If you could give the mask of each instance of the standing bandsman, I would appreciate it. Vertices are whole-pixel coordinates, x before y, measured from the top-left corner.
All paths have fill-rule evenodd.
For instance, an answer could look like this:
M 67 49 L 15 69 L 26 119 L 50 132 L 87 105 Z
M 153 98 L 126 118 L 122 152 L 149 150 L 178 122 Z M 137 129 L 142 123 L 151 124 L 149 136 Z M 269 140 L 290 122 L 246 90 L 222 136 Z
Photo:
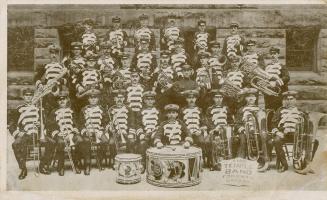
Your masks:
M 159 99 L 161 94 L 172 86 L 172 84 L 176 79 L 176 75 L 170 63 L 170 52 L 168 51 L 162 51 L 160 54 L 160 60 L 159 67 L 158 67 L 155 69 L 153 77 L 154 77 L 155 81 L 154 86 L 155 84 L 155 90 Z
M 56 153 L 58 160 L 58 171 L 60 176 L 64 176 L 64 168 L 65 148 L 71 148 L 71 146 L 75 146 L 75 151 L 71 158 L 75 168 L 75 172 L 78 174 L 82 173 L 79 168 L 79 161 L 78 157 L 80 156 L 80 145 L 83 141 L 82 137 L 79 135 L 79 131 L 76 127 L 76 115 L 74 111 L 70 108 L 69 103 L 69 94 L 68 90 L 64 90 L 59 93 L 57 99 L 59 108 L 53 110 L 50 114 L 48 118 L 49 120 L 47 124 L 47 128 L 49 132 L 53 138 L 56 142 Z
M 178 77 L 182 77 L 181 66 L 189 62 L 190 61 L 190 57 L 189 56 L 185 50 L 184 45 L 184 40 L 183 38 L 179 38 L 175 41 L 175 45 L 173 49 L 172 48 L 171 59 L 171 63 L 173 68 L 175 72 Z
M 294 140 L 296 132 L 299 134 L 305 134 L 299 137 L 302 137 L 302 145 L 300 145 L 296 148 L 298 152 L 300 150 L 297 148 L 304 148 L 301 150 L 303 154 L 298 160 L 293 159 L 293 166 L 296 172 L 300 174 L 306 175 L 308 173 L 314 173 L 311 167 L 311 163 L 316 150 L 318 147 L 318 140 L 313 140 L 312 135 L 310 135 L 312 125 L 309 121 L 308 114 L 301 111 L 296 107 L 296 99 L 297 91 L 288 91 L 283 93 L 284 101 L 284 106 L 280 107 L 275 113 L 272 121 L 273 127 L 272 133 L 273 133 L 272 137 L 268 144 L 272 144 L 276 148 L 277 160 L 277 166 L 280 166 L 279 161 L 283 165 L 278 169 L 280 173 L 288 169 L 287 161 L 285 157 L 285 153 L 282 147 L 284 142 L 295 142 Z M 312 143 L 314 143 L 314 147 L 312 149 Z M 296 154 L 293 152 L 293 156 Z
M 216 88 L 220 85 L 219 83 L 223 76 L 223 71 L 225 70 L 227 61 L 227 57 L 221 54 L 221 52 L 220 43 L 215 40 L 214 40 L 209 43 L 209 44 L 211 56 L 208 61 L 209 65 L 209 74 L 211 74 L 211 79 L 212 87 L 216 87 Z
M 246 51 L 243 56 L 243 59 L 247 60 L 247 61 L 256 65 L 263 69 L 264 66 L 264 59 L 262 54 L 257 52 L 255 48 L 256 48 L 256 41 L 253 40 L 249 40 L 247 43 L 246 47 Z
M 265 70 L 265 71 L 274 78 L 270 82 L 271 86 L 274 87 L 278 87 L 280 88 L 280 92 L 278 96 L 270 96 L 266 95 L 264 96 L 265 100 L 265 105 L 266 109 L 271 109 L 276 110 L 282 106 L 282 102 L 283 96 L 282 98 L 282 93 L 287 91 L 288 89 L 288 83 L 290 79 L 289 73 L 286 67 L 279 62 L 280 50 L 277 48 L 272 47 L 269 51 L 272 58 L 272 61 L 266 65 Z
M 154 145 L 158 148 L 162 148 L 164 144 L 165 145 L 176 145 L 183 144 L 185 148 L 189 148 L 193 141 L 192 137 L 186 126 L 182 121 L 178 119 L 179 106 L 175 104 L 168 104 L 164 107 L 165 113 L 166 111 L 167 120 L 161 123 L 156 132 L 154 138 Z
M 199 31 L 195 32 L 194 39 L 194 49 L 196 53 L 201 49 L 202 50 L 207 51 L 208 49 L 209 43 L 212 39 L 211 35 L 207 32 L 206 27 L 206 21 L 202 20 L 199 20 L 198 23 L 198 30 Z
M 98 60 L 97 65 L 98 65 L 100 70 L 102 70 L 105 66 L 109 67 L 113 70 L 117 69 L 119 64 L 117 60 L 111 56 L 111 46 L 112 46 L 110 42 L 108 41 L 100 43 L 101 55 Z
M 151 139 L 153 139 L 154 135 L 158 128 L 159 122 L 159 112 L 157 108 L 155 106 L 155 101 L 156 93 L 153 91 L 145 91 L 143 94 L 143 99 L 144 105 L 142 111 L 141 109 L 142 121 L 142 126 L 143 132 L 139 135 L 138 140 L 139 138 L 139 146 L 138 148 L 139 152 L 142 156 L 142 162 L 145 168 L 146 153 L 146 149 L 149 147 Z
M 212 72 L 213 71 L 209 70 L 209 65 L 208 61 L 210 56 L 210 53 L 206 52 L 199 52 L 199 56 L 198 54 L 199 60 L 199 66 L 197 67 L 196 74 L 196 81 L 199 86 L 204 89 L 211 89 Z M 210 75 L 209 73 L 210 71 Z
M 85 70 L 81 73 L 77 80 L 76 88 L 77 92 L 77 97 L 80 98 L 80 103 L 79 101 L 81 107 L 85 106 L 86 101 L 85 97 L 85 93 L 90 89 L 92 88 L 101 89 L 103 88 L 102 78 L 100 72 L 96 69 L 97 59 L 98 61 L 97 56 L 93 55 L 94 56 L 87 57 L 86 66 L 87 66 Z
M 149 23 L 149 16 L 144 14 L 143 13 L 140 17 L 139 15 L 140 28 L 136 30 L 134 37 L 135 52 L 138 52 L 136 51 L 140 50 L 140 39 L 143 38 L 147 39 L 149 42 L 149 49 L 150 51 L 154 51 L 156 49 L 155 44 L 155 36 L 153 31 L 148 27 Z
M 206 151 L 208 154 L 208 163 L 211 170 L 221 170 L 221 160 L 231 158 L 231 154 L 232 150 L 231 148 L 232 140 L 231 135 L 228 135 L 226 131 L 227 131 L 226 127 L 233 122 L 233 120 L 228 108 L 222 104 L 223 94 L 219 89 L 213 89 L 209 92 L 213 95 L 213 105 L 208 108 L 206 112 L 206 117 L 208 125 L 209 136 L 205 140 Z M 227 138 L 227 141 L 223 141 L 224 138 Z
M 93 28 L 95 24 L 94 20 L 88 18 L 84 20 L 83 25 L 84 29 L 84 33 L 82 35 L 82 40 L 84 53 L 85 55 L 87 51 L 90 51 L 94 53 L 95 55 L 99 49 L 97 38 L 97 37 L 93 29 Z
M 207 136 L 207 127 L 205 123 L 204 116 L 202 112 L 202 109 L 197 106 L 196 103 L 197 98 L 199 94 L 199 90 L 187 90 L 183 92 L 183 94 L 187 103 L 186 107 L 185 107 L 181 110 L 181 114 L 183 121 L 191 135 L 195 145 L 202 149 L 203 159 L 205 161 L 206 154 L 205 149 L 204 143 L 205 139 Z
M 56 103 L 55 95 L 56 96 L 57 96 L 62 86 L 67 84 L 66 74 L 68 71 L 59 61 L 60 51 L 60 47 L 55 44 L 51 44 L 48 48 L 50 55 L 51 62 L 45 65 L 45 67 L 41 69 L 38 69 L 38 71 L 35 77 L 36 83 L 36 90 L 41 91 L 46 85 L 50 84 L 54 81 L 56 82 L 56 86 L 53 87 L 51 93 L 45 96 L 44 99 L 44 107 L 47 115 L 52 109 L 53 109 Z M 57 78 L 60 77 L 62 78 Z
M 246 153 L 250 159 L 250 152 L 247 152 L 246 149 L 247 145 L 253 145 L 251 144 L 247 144 L 246 135 L 246 129 L 245 125 L 248 124 L 248 128 L 249 134 L 255 135 L 255 134 L 259 133 L 260 137 L 258 137 L 259 148 L 261 151 L 257 150 L 257 155 L 262 151 L 263 155 L 258 155 L 258 159 L 259 164 L 258 169 L 259 172 L 263 172 L 267 170 L 269 166 L 268 152 L 267 147 L 267 130 L 263 129 L 263 126 L 258 124 L 262 124 L 261 117 L 266 117 L 264 112 L 256 105 L 256 98 L 258 90 L 254 88 L 244 88 L 242 93 L 245 97 L 246 105 L 238 110 L 238 112 L 236 115 L 236 121 L 235 130 L 239 137 L 238 156 L 242 158 L 246 158 Z M 260 116 L 259 112 L 264 115 L 265 116 Z M 267 120 L 262 120 L 265 122 Z
M 135 68 L 140 72 L 141 72 L 146 69 L 150 70 L 150 73 L 153 73 L 154 70 L 157 66 L 156 56 L 150 51 L 149 50 L 149 40 L 145 38 L 141 38 L 140 41 L 140 49 L 134 56 L 131 62 L 131 68 Z
M 231 29 L 231 34 L 225 38 L 223 46 L 222 53 L 229 58 L 228 54 L 232 52 L 239 56 L 242 56 L 244 46 L 245 42 L 244 38 L 238 33 L 238 31 L 239 25 L 236 23 L 231 23 L 230 27 Z
M 169 15 L 167 21 L 168 19 L 168 24 L 166 28 L 161 32 L 161 50 L 168 50 L 172 51 L 173 47 L 174 49 L 175 41 L 179 38 L 183 38 L 183 34 L 181 30 L 176 24 L 176 22 L 177 16 L 173 15 Z
M 80 116 L 80 126 L 81 134 L 84 140 L 83 144 L 81 148 L 84 159 L 84 175 L 90 175 L 91 159 L 91 144 L 93 143 L 97 145 L 97 161 L 101 170 L 104 170 L 103 163 L 103 159 L 105 158 L 109 143 L 108 124 L 108 117 L 107 113 L 99 103 L 100 90 L 95 89 L 90 89 L 84 94 L 88 96 L 88 102 L 89 104 L 82 108 Z
M 127 42 L 128 38 L 127 34 L 121 27 L 121 19 L 117 16 L 113 18 L 112 17 L 113 28 L 107 32 L 106 36 L 104 40 L 105 41 L 109 41 L 112 45 L 112 49 L 111 53 L 114 58 L 119 61 L 120 55 L 124 52 L 124 48 L 127 46 Z
M 34 91 L 31 89 L 24 89 L 23 92 L 24 104 L 19 106 L 13 115 L 10 122 L 9 129 L 13 136 L 15 140 L 12 145 L 13 150 L 20 169 L 22 169 L 18 177 L 20 180 L 24 179 L 27 175 L 26 161 L 27 155 L 27 145 L 31 144 L 36 145 L 36 141 L 40 139 L 40 145 L 45 145 L 45 151 L 44 155 L 40 159 L 40 163 L 38 169 L 40 173 L 45 174 L 50 174 L 49 167 L 51 160 L 51 156 L 53 152 L 54 141 L 46 135 L 38 137 L 39 133 L 45 133 L 45 130 L 40 130 L 43 126 L 40 118 L 45 116 L 40 116 L 40 109 L 31 103 Z M 44 140 L 42 137 L 44 136 Z
M 124 84 L 124 88 L 126 88 L 130 85 L 131 81 L 131 73 L 130 64 L 129 55 L 125 53 L 124 52 L 121 56 L 121 67 L 120 65 L 118 71 L 117 69 L 114 76 L 119 79 L 122 80 L 123 84 Z
M 136 69 L 132 69 L 131 74 L 131 85 L 126 89 L 127 91 L 127 104 L 130 109 L 134 112 L 140 112 L 140 111 L 142 108 L 142 100 L 143 96 L 144 88 L 140 83 L 140 77 L 137 70 Z

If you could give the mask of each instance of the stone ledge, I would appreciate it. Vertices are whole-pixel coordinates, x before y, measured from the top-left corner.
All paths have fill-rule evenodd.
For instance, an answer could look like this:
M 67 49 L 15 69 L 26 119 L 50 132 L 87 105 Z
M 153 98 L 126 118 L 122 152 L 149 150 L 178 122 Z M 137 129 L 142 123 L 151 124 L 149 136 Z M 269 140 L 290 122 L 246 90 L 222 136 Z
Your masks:
M 59 42 L 58 38 L 35 38 L 34 40 L 34 44 L 35 48 L 46 48 L 50 45 L 54 43 L 56 43 L 58 46 Z
M 310 112 L 318 112 L 327 113 L 327 101 L 325 100 L 297 100 L 297 106 L 303 110 L 303 111 Z
M 320 73 L 320 74 L 310 71 L 291 71 L 290 74 L 290 80 L 289 85 L 327 85 L 327 73 Z
M 58 38 L 59 36 L 58 37 L 58 33 L 57 29 L 35 29 L 35 38 Z
M 290 85 L 289 88 L 289 90 L 293 90 L 298 91 L 298 99 L 301 100 L 327 100 L 327 86 L 323 86 L 305 85 Z

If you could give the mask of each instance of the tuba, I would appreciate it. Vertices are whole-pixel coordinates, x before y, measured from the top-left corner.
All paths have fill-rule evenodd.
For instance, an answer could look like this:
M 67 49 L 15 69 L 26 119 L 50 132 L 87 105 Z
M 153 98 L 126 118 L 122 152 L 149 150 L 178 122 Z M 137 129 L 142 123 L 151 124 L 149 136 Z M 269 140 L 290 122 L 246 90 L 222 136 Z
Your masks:
M 238 99 L 238 97 L 241 92 L 241 88 L 235 85 L 230 81 L 227 79 L 226 79 L 220 84 L 222 84 L 221 88 L 224 95 L 225 96 L 235 99 Z
M 245 123 L 245 132 L 247 147 L 248 159 L 254 161 L 259 159 L 260 153 L 259 139 L 258 127 L 255 115 L 251 113 L 250 115 L 250 113 L 246 116 Z
M 224 55 L 220 55 L 217 60 L 218 60 L 218 65 L 221 66 L 225 65 L 227 61 L 227 57 Z
M 312 122 L 304 117 L 304 116 L 299 117 L 299 121 L 296 126 L 296 130 L 294 134 L 293 155 L 293 167 L 298 170 L 302 170 L 306 167 L 305 158 L 307 155 L 311 155 L 312 154 L 313 130 Z
M 273 79 L 272 78 L 268 73 L 259 67 L 252 63 L 247 61 L 243 61 L 240 66 L 240 70 L 244 73 L 245 77 L 246 77 L 250 80 L 250 84 L 255 88 L 267 95 L 274 96 L 278 96 L 278 95 L 281 91 L 280 87 L 272 87 L 270 84 L 269 80 Z

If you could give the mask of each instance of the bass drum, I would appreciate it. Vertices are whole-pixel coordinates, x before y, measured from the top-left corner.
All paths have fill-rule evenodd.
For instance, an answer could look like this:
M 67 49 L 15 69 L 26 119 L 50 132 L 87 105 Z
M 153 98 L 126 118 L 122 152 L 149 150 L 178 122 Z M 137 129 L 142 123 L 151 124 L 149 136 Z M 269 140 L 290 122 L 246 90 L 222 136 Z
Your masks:
M 196 185 L 200 183 L 201 179 L 201 167 L 200 162 L 202 158 L 202 153 L 201 149 L 195 147 L 191 147 L 186 149 L 182 146 L 177 145 L 175 146 L 167 146 L 161 149 L 155 148 L 151 148 L 147 150 L 147 182 L 153 185 L 172 188 L 185 187 Z

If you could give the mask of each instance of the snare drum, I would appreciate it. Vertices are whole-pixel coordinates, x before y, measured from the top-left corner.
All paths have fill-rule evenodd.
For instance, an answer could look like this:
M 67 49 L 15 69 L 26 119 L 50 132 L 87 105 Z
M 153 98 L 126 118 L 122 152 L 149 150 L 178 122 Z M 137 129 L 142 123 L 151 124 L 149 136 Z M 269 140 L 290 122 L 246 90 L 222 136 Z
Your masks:
M 200 183 L 201 173 L 200 174 L 201 168 L 200 162 L 202 158 L 202 153 L 201 149 L 195 147 L 191 147 L 187 149 L 179 145 L 174 146 L 166 146 L 162 149 L 154 148 L 149 148 L 147 151 L 147 161 L 146 165 L 147 171 L 147 182 L 153 185 L 165 187 L 185 187 L 195 185 Z
M 117 173 L 116 182 L 119 183 L 126 184 L 130 184 L 137 183 L 141 181 L 141 172 L 143 168 L 141 161 L 142 158 L 141 155 L 135 154 L 117 154 L 115 158 L 115 164 L 114 168 Z

